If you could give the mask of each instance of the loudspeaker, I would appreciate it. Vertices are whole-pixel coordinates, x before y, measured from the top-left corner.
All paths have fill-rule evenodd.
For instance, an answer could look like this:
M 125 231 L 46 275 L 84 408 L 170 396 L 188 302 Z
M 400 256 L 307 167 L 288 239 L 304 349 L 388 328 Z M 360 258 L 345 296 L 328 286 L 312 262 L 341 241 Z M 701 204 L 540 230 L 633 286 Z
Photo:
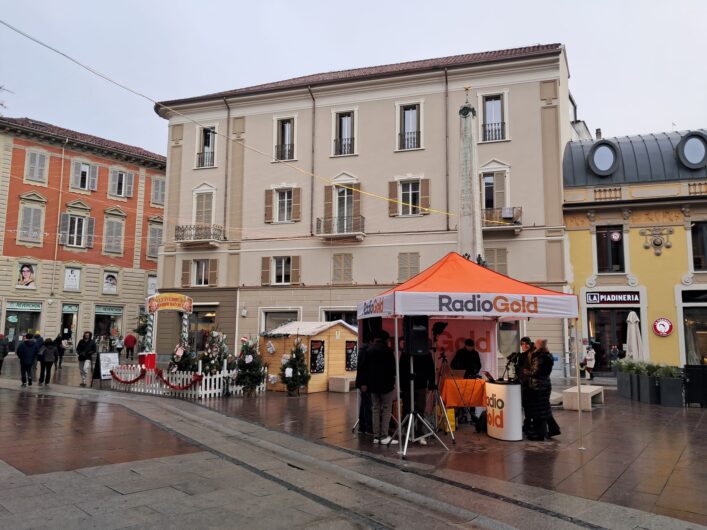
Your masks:
M 429 321 L 427 316 L 404 316 L 404 327 L 405 351 L 411 355 L 424 355 L 428 353 L 430 348 L 429 333 Z
M 361 321 L 362 335 L 362 344 L 366 344 L 370 342 L 375 336 L 378 333 L 382 330 L 382 317 L 374 317 L 372 318 L 364 319 Z

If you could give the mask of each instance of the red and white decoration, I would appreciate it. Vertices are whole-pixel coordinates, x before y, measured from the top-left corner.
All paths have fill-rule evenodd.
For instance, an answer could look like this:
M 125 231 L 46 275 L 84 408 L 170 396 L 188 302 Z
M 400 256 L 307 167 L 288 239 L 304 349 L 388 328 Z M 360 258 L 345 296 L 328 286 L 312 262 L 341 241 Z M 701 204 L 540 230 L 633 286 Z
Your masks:
M 672 334 L 673 330 L 673 323 L 667 318 L 662 317 L 655 320 L 653 324 L 653 330 L 655 334 L 662 337 L 666 337 Z

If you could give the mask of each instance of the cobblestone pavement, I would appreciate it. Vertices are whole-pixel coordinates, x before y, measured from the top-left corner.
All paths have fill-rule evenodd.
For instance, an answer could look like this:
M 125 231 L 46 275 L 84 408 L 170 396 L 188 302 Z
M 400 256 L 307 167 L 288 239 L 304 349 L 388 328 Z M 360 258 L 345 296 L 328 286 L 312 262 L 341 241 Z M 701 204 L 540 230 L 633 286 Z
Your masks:
M 438 467 L 415 461 L 399 461 L 393 449 L 380 449 L 375 458 L 361 452 L 318 443 L 183 401 L 56 385 L 44 388 L 19 389 L 16 379 L 0 378 L 1 433 L 15 433 L 1 445 L 22 446 L 35 442 L 25 460 L 48 461 L 71 454 L 86 461 L 86 467 L 75 467 L 75 460 L 67 459 L 64 471 L 43 472 L 41 464 L 32 469 L 13 465 L 0 456 L 0 528 L 188 528 L 225 528 L 242 527 L 269 528 L 437 528 L 462 527 L 499 528 L 693 528 L 697 525 L 632 509 L 453 469 L 441 473 Z M 261 419 L 279 403 L 288 405 L 280 423 L 297 423 L 297 410 L 312 397 L 287 400 L 284 396 L 270 394 L 264 398 L 216 400 L 212 402 L 261 410 Z M 94 408 L 102 413 L 84 416 L 76 433 L 67 436 L 92 440 L 84 444 L 59 443 L 58 427 L 65 424 L 77 406 Z M 102 451 L 101 442 L 121 457 L 106 465 L 93 465 L 91 459 Z M 35 429 L 21 429 L 7 418 L 16 414 L 35 423 Z M 331 422 L 343 410 L 333 402 L 322 413 L 322 420 Z M 119 437 L 110 417 L 114 415 L 116 424 L 125 425 L 130 435 Z M 150 438 L 143 438 L 141 429 L 155 430 Z M 52 416 L 47 416 L 46 400 L 52 400 Z

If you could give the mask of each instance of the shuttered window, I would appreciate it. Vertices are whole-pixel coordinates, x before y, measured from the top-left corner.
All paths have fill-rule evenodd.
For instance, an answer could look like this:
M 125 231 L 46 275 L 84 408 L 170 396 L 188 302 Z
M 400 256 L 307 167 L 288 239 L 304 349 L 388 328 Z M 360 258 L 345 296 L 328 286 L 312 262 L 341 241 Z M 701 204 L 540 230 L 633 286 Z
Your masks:
M 508 274 L 507 263 L 507 249 L 503 248 L 487 248 L 485 251 L 485 260 L 488 267 L 489 268 L 499 273 L 506 275 Z
M 353 254 L 333 254 L 333 268 L 332 281 L 335 283 L 353 283 L 352 270 Z
M 165 197 L 165 190 L 166 182 L 164 178 L 160 177 L 152 176 L 151 200 L 152 204 L 160 205 L 164 205 Z
M 73 161 L 72 168 L 71 187 L 77 189 L 96 191 L 97 190 L 98 176 L 98 166 L 78 161 Z
M 272 283 L 276 285 L 289 284 L 291 283 L 291 256 L 285 256 L 281 257 L 273 257 L 273 279 Z
M 400 182 L 400 198 L 401 202 L 400 206 L 401 210 L 400 212 L 402 216 L 417 215 L 420 213 L 420 184 L 419 180 L 413 180 L 411 181 L 406 181 Z
M 133 197 L 134 179 L 134 174 L 118 170 L 111 170 L 109 182 L 109 194 L 113 196 L 122 197 Z
M 275 190 L 276 206 L 276 222 L 287 222 L 292 221 L 293 191 L 292 189 L 281 189 Z
M 46 183 L 47 179 L 47 164 L 48 156 L 45 154 L 32 151 L 28 151 L 27 155 L 25 177 L 28 181 Z
M 208 192 L 206 193 L 197 193 L 195 196 L 195 210 L 194 221 L 196 225 L 211 225 L 213 218 L 212 214 L 213 212 L 213 193 Z
M 409 253 L 398 253 L 398 282 L 403 282 L 419 273 L 420 269 L 420 254 L 416 252 Z
M 20 228 L 18 235 L 19 240 L 27 242 L 41 243 L 43 238 L 42 228 L 43 222 L 44 211 L 43 207 L 38 206 L 22 205 L 21 209 Z
M 154 224 L 150 223 L 148 231 L 148 237 L 147 256 L 153 258 L 157 258 L 158 256 L 159 247 L 162 242 L 163 230 L 163 226 L 160 224 Z
M 104 251 L 106 252 L 119 254 L 123 252 L 123 230 L 124 224 L 122 220 L 106 218 L 104 228 Z
M 481 184 L 481 191 L 482 209 L 499 209 L 505 207 L 505 173 L 500 172 L 494 173 L 486 173 L 482 175 Z
M 84 247 L 85 235 L 86 218 L 82 216 L 69 215 L 68 218 L 69 223 L 68 228 L 68 236 L 67 245 L 74 247 Z
M 216 286 L 218 281 L 218 259 L 200 259 L 198 260 L 193 260 L 193 285 L 200 286 Z M 182 285 L 189 285 L 189 269 L 183 266 L 182 277 Z

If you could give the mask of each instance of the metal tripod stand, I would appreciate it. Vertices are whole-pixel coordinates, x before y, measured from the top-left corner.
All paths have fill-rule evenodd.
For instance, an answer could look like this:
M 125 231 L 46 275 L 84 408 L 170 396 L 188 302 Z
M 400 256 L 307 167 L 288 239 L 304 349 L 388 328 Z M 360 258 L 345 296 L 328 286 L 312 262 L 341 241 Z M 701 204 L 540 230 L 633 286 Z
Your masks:
M 437 393 L 439 396 L 439 400 L 442 404 L 444 413 L 443 416 L 445 419 L 451 433 L 451 427 L 449 427 L 449 421 L 446 414 L 446 409 L 442 400 L 441 395 L 439 395 L 439 390 L 445 371 L 449 372 L 451 378 L 454 384 L 462 403 L 462 410 L 467 412 L 472 418 L 475 417 L 475 413 L 471 409 L 464 399 L 464 395 L 461 390 L 456 379 L 451 371 L 447 359 L 444 349 L 440 352 L 441 362 L 441 367 L 438 374 L 437 385 Z M 440 422 L 438 419 L 437 424 L 438 430 L 440 427 Z M 454 441 L 454 436 L 452 433 L 452 438 Z

